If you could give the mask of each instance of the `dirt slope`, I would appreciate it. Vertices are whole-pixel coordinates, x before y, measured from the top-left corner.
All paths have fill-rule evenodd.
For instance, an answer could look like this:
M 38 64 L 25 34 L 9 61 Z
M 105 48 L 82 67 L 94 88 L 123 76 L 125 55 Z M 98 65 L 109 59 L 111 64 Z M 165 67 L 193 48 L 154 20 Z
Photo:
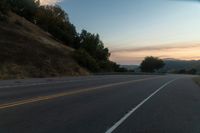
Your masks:
M 84 69 L 79 66 L 72 57 L 73 49 L 63 45 L 59 42 L 55 40 L 52 36 L 33 24 L 13 13 L 10 13 L 7 21 L 0 21 L 0 79 L 16 78 L 37 77 L 63 76 L 70 75 L 85 75 L 89 73 Z

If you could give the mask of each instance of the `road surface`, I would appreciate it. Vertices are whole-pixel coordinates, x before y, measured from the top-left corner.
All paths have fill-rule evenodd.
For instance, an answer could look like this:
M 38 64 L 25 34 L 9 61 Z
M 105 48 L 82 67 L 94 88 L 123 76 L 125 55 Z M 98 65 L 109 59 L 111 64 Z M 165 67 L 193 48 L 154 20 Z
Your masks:
M 36 79 L 20 80 L 0 81 L 0 133 L 200 133 L 200 87 L 195 84 L 192 80 L 192 76 L 184 75 L 111 75 L 107 76 L 72 77 L 62 78 Z

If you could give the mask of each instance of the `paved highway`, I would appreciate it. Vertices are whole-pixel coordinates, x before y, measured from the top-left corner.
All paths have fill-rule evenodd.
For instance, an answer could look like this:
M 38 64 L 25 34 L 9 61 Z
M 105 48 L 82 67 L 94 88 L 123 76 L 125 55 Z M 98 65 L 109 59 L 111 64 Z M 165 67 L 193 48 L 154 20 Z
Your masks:
M 107 76 L 72 77 L 60 78 L 36 79 L 1 81 L 0 82 L 0 133 L 200 133 L 200 88 L 192 80 L 192 76 L 182 75 L 165 75 L 161 76 L 157 75 L 111 75 Z

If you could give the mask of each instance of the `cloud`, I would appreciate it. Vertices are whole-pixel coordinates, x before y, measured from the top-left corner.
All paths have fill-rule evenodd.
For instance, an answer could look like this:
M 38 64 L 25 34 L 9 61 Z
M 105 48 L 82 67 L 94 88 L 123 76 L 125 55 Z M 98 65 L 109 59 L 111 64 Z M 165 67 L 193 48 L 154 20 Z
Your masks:
M 40 0 L 41 5 L 54 5 L 62 1 L 63 0 Z
M 155 56 L 163 59 L 168 58 L 172 58 L 184 60 L 199 60 L 200 58 L 199 52 L 200 50 L 200 43 L 195 43 L 191 44 L 177 44 L 165 45 L 146 47 L 137 48 L 127 49 L 123 49 L 113 50 L 111 53 L 111 60 L 118 62 L 116 63 L 125 64 L 140 64 L 141 61 L 147 56 Z
M 131 52 L 146 51 L 153 51 L 162 50 L 177 49 L 191 48 L 198 47 L 200 46 L 200 43 L 191 43 L 193 44 L 189 43 L 176 43 L 172 44 L 167 44 L 163 45 L 149 46 L 144 47 L 130 48 L 127 49 L 127 48 L 122 49 L 124 48 L 118 49 L 114 49 L 110 52 Z

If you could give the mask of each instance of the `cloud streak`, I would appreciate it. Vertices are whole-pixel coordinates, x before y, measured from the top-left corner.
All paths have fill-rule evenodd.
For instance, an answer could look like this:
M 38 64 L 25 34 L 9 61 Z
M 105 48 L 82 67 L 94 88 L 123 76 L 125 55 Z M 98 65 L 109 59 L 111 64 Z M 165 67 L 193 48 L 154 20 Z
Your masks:
M 41 5 L 54 5 L 62 1 L 63 0 L 40 0 Z
M 190 48 L 195 47 L 193 48 L 198 47 L 200 46 L 200 43 L 191 43 L 193 44 L 185 43 L 178 43 L 174 44 L 167 44 L 163 45 L 149 46 L 142 47 L 132 48 L 128 48 L 128 49 L 126 48 L 122 49 L 124 48 L 118 49 L 114 49 L 110 52 L 133 52 L 144 51 L 148 50 L 146 51 L 150 51 L 163 50 L 176 49 Z
M 140 64 L 141 61 L 147 56 L 155 56 L 159 57 L 163 59 L 168 58 L 172 58 L 184 60 L 199 60 L 200 58 L 199 52 L 200 50 L 200 43 L 197 43 L 193 44 L 185 44 L 181 45 L 179 44 L 163 45 L 151 47 L 143 47 L 139 48 L 125 49 L 113 50 L 111 53 L 111 60 L 115 61 L 121 64 Z

